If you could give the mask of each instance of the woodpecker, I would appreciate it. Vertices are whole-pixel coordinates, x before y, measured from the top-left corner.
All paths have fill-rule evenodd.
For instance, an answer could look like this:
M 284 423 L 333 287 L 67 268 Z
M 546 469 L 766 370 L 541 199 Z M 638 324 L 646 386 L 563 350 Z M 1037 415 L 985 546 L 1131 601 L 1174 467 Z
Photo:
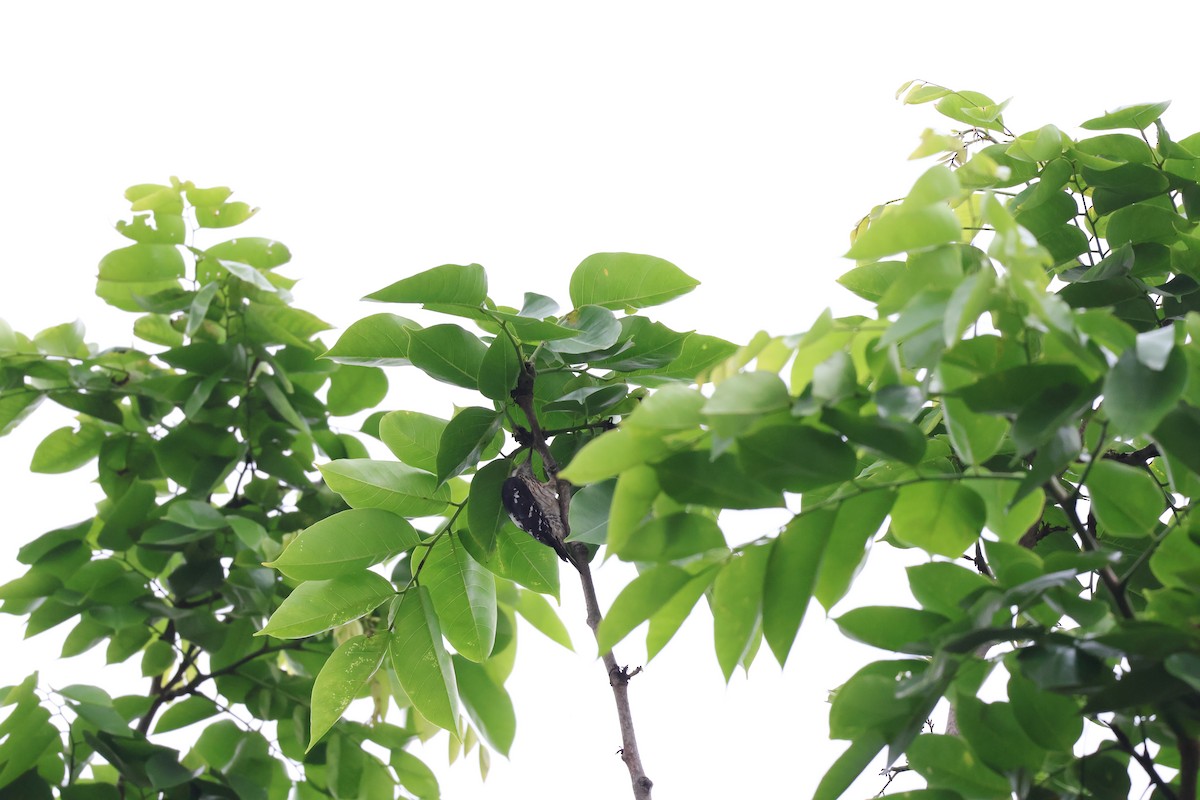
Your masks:
M 540 543 L 552 547 L 563 561 L 573 563 L 564 543 L 565 531 L 561 516 L 557 494 L 551 484 L 539 481 L 534 475 L 530 461 L 526 460 L 516 466 L 511 474 L 502 485 L 502 503 L 514 523 Z

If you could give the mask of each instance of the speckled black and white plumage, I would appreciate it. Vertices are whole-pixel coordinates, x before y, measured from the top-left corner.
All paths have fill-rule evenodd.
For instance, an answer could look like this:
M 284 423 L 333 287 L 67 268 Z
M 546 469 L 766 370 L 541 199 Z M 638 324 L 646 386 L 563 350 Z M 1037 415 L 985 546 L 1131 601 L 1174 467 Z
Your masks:
M 554 548 L 562 560 L 570 562 L 570 558 L 564 545 L 565 531 L 561 518 L 558 497 L 551 485 L 537 480 L 528 461 L 517 465 L 510 477 L 505 480 L 501 489 L 503 505 L 514 523 L 541 543 Z

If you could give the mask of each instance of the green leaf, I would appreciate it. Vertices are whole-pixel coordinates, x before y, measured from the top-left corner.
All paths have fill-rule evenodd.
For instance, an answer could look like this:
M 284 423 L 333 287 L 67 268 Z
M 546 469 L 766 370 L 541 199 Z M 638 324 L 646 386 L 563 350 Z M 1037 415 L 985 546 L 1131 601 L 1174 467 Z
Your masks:
M 310 736 L 305 752 L 309 752 L 337 721 L 353 700 L 362 695 L 368 683 L 378 670 L 388 650 L 391 638 L 387 631 L 381 631 L 371 635 L 359 635 L 346 640 L 333 651 L 322 667 L 313 684 L 311 699 Z
M 390 764 L 395 770 L 401 784 L 406 789 L 421 799 L 439 797 L 439 786 L 435 775 L 432 770 L 415 756 L 403 750 L 393 749 L 391 755 Z
M 972 750 L 985 764 L 999 772 L 1006 773 L 1022 769 L 1035 773 L 1044 763 L 1047 754 L 1044 748 L 1032 741 L 1019 726 L 1010 704 L 1004 703 L 984 703 L 973 697 L 961 695 L 954 700 L 958 723 L 964 737 L 970 744 Z
M 994 585 L 991 581 L 976 572 L 951 562 L 929 562 L 906 568 L 910 588 L 914 597 L 924 609 L 952 618 L 964 613 L 963 601 L 974 593 Z
M 685 451 L 674 455 L 655 465 L 658 479 L 663 491 L 679 502 L 719 508 L 740 509 L 783 507 L 784 503 L 781 493 L 766 487 L 741 470 L 734 455 L 726 453 L 712 460 L 705 451 Z
M 701 410 L 708 418 L 716 432 L 725 436 L 734 436 L 744 430 L 759 418 L 790 407 L 791 401 L 787 388 L 780 377 L 773 373 L 757 371 L 736 374 L 721 383 Z
M 176 245 L 186 243 L 186 225 L 181 214 L 160 211 L 153 214 L 154 226 L 149 225 L 150 214 L 135 215 L 131 221 L 118 220 L 115 226 L 119 233 L 139 243 Z
M 1094 514 L 1105 532 L 1113 536 L 1142 538 L 1150 536 L 1156 529 L 1160 515 L 1166 511 L 1164 490 L 1147 470 L 1126 465 L 1110 459 L 1101 459 L 1092 465 L 1086 483 Z
M 517 596 L 517 600 L 513 605 L 514 610 L 538 630 L 553 641 L 570 650 L 574 649 L 567 629 L 558 615 L 543 596 L 535 592 L 519 590 Z
M 355 574 L 344 575 L 329 580 L 307 581 L 298 585 L 271 616 L 266 625 L 257 635 L 268 635 L 283 639 L 295 639 L 313 635 L 358 618 L 372 611 L 396 593 L 391 583 L 379 575 L 365 570 Z
M 621 549 L 612 551 L 623 560 L 636 562 L 677 561 L 716 549 L 724 549 L 726 545 L 724 535 L 714 519 L 708 516 L 687 512 L 680 512 L 649 519 L 636 529 Z
M 451 536 L 444 536 L 432 546 L 420 575 L 423 586 L 427 587 L 442 627 L 442 633 L 459 654 L 472 661 L 479 662 L 491 655 L 495 643 L 497 622 L 496 579 L 468 553 L 461 543 Z
M 971 480 L 966 484 L 984 500 L 986 507 L 986 528 L 996 534 L 1002 542 L 1017 543 L 1026 532 L 1041 519 L 1045 503 L 1045 494 L 1041 491 L 1035 491 L 1026 495 L 1014 503 L 1019 486 L 1017 482 L 1012 480 Z
M 1164 661 L 1164 666 L 1169 674 L 1188 684 L 1193 690 L 1200 691 L 1200 657 L 1192 653 L 1176 653 L 1167 657 Z
M 614 489 L 609 514 L 607 534 L 607 545 L 610 552 L 617 553 L 621 552 L 632 534 L 650 514 L 653 502 L 660 492 L 657 475 L 653 468 L 646 466 L 637 466 L 621 472 Z
M 844 434 L 849 440 L 901 462 L 914 465 L 920 462 L 926 452 L 926 438 L 920 428 L 907 421 L 880 417 L 876 415 L 866 416 L 851 414 L 835 408 L 826 408 L 822 413 L 822 421 Z
M 784 665 L 792 647 L 813 593 L 824 552 L 834 527 L 833 523 L 837 512 L 833 509 L 822 509 L 817 511 L 795 516 L 773 543 L 763 579 L 762 614 L 763 633 L 780 666 Z
M 569 532 L 568 541 L 581 541 L 589 544 L 602 545 L 606 543 L 610 509 L 615 488 L 615 481 L 607 481 L 600 484 L 595 484 L 584 487 L 572 495 L 569 513 Z
M 428 588 L 416 585 L 406 593 L 397 610 L 389 650 L 391 660 L 400 684 L 418 712 L 431 722 L 458 736 L 458 690 L 453 664 L 443 645 L 439 622 Z
M 660 458 L 670 452 L 670 445 L 661 435 L 644 430 L 619 428 L 605 433 L 591 440 L 573 457 L 568 465 L 559 472 L 559 477 L 579 485 L 593 483 L 613 477 L 629 469 Z
M 621 333 L 618 342 L 628 342 L 629 346 L 610 357 L 590 360 L 591 368 L 630 372 L 647 369 L 653 370 L 668 365 L 680 355 L 685 341 L 692 334 L 688 332 L 677 332 L 641 316 L 631 316 L 620 319 Z
M 206 257 L 230 260 L 247 264 L 259 270 L 269 270 L 287 263 L 291 260 L 291 254 L 286 246 L 275 240 L 259 237 L 240 237 L 216 244 L 203 251 Z
M 997 104 L 984 94 L 972 91 L 954 91 L 940 97 L 935 106 L 938 112 L 954 120 L 965 123 L 973 127 L 980 127 L 999 132 L 1006 132 L 1000 115 L 1009 101 Z
M 327 398 L 327 411 L 334 416 L 347 416 L 375 407 L 382 402 L 388 392 L 388 380 L 383 370 L 373 367 L 343 365 L 331 375 Z
M 964 462 L 973 465 L 978 465 L 990 459 L 998 450 L 1009 428 L 1009 422 L 1001 417 L 987 415 L 973 412 L 964 401 L 956 397 L 944 396 L 942 400 L 943 418 L 950 441 L 955 451 Z
M 737 345 L 717 337 L 693 333 L 685 338 L 679 355 L 668 364 L 657 368 L 645 370 L 637 370 L 627 373 L 627 377 L 634 378 L 646 385 L 656 385 L 663 382 L 680 380 L 691 381 L 705 375 L 709 370 L 729 357 L 738 349 Z
M 32 472 L 51 474 L 64 473 L 78 468 L 95 458 L 105 437 L 103 429 L 94 424 L 81 424 L 79 430 L 66 427 L 56 430 L 47 436 L 35 449 L 30 466 Z
M 738 460 L 746 473 L 769 488 L 792 492 L 803 492 L 831 484 L 851 480 L 857 473 L 857 459 L 853 449 L 836 436 L 797 423 L 764 427 L 738 440 Z
M 701 410 L 707 399 L 696 389 L 679 384 L 667 384 L 643 399 L 636 408 L 622 423 L 622 428 L 634 428 L 643 431 L 671 432 L 698 428 L 702 421 Z
M 258 290 L 272 294 L 277 294 L 278 290 L 268 278 L 252 266 L 231 260 L 217 259 L 220 268 L 242 281 L 253 286 Z
M 1191 591 L 1194 586 L 1200 583 L 1200 544 L 1189 529 L 1182 527 L 1175 527 L 1162 540 L 1150 559 L 1150 566 L 1154 576 L 1166 586 Z
M 517 351 L 506 336 L 497 336 L 489 346 L 481 363 L 478 378 L 480 393 L 490 399 L 504 403 L 512 402 L 511 392 L 515 386 L 522 367 L 520 358 Z
M 615 310 L 646 307 L 661 304 L 690 291 L 700 283 L 669 262 L 652 256 L 627 253 L 598 253 L 585 258 L 572 273 L 569 289 L 571 301 L 576 308 L 588 305 L 598 305 Z
M 1030 399 L 1048 390 L 1064 387 L 1086 387 L 1092 382 L 1075 366 L 1063 364 L 1030 364 L 994 371 L 972 384 L 955 390 L 955 395 L 963 399 L 972 411 L 983 413 L 1017 413 L 1029 403 Z
M 837 505 L 837 514 L 820 562 L 820 568 L 813 594 L 827 611 L 845 595 L 867 556 L 871 539 L 880 529 L 895 500 L 895 493 L 891 491 L 874 491 L 844 499 Z M 803 575 L 802 568 L 797 568 L 796 573 Z M 791 645 L 790 638 L 785 644 Z
M 31 389 L 19 389 L 10 394 L 0 396 L 0 436 L 8 434 L 40 404 L 44 396 L 41 392 Z
M 596 636 L 600 653 L 606 653 L 640 624 L 648 619 L 686 585 L 694 577 L 681 568 L 664 563 L 645 571 L 627 585 L 616 598 L 597 629 Z
M 478 264 L 462 265 L 449 264 L 436 267 L 401 280 L 371 294 L 367 295 L 364 299 L 383 302 L 406 303 L 458 303 L 479 306 L 486 300 L 488 285 L 485 269 Z
M 1072 697 L 1041 690 L 1033 682 L 1010 670 L 1008 684 L 1008 695 L 1015 718 L 1026 735 L 1039 745 L 1055 752 L 1070 753 L 1083 730 L 1083 719 L 1079 714 L 1079 705 Z
M 1055 125 L 1046 125 L 1039 129 L 1020 135 L 1011 141 L 1006 152 L 1011 157 L 1026 161 L 1037 162 L 1046 162 L 1056 158 L 1063 153 L 1064 145 L 1070 141 Z
M 420 327 L 411 320 L 394 314 L 382 313 L 369 316 L 355 322 L 341 335 L 333 347 L 322 356 L 342 364 L 365 366 L 398 366 L 409 365 L 410 333 Z
M 516 722 L 515 713 L 511 699 L 503 687 L 494 682 L 483 667 L 459 655 L 453 655 L 453 661 L 459 695 L 465 710 L 486 742 L 494 749 L 508 757 L 515 734 Z
M 489 409 L 478 407 L 469 407 L 462 410 L 449 421 L 441 434 L 436 457 L 436 474 L 439 484 L 473 467 L 477 464 L 484 449 L 492 442 L 500 428 L 503 418 L 499 413 Z
M 412 411 L 394 411 L 384 415 L 380 421 L 378 436 L 398 459 L 408 465 L 431 473 L 436 472 L 438 446 L 448 421 L 430 415 Z
M 459 532 L 472 552 L 478 559 L 486 560 L 494 553 L 498 534 L 509 518 L 502 504 L 501 495 L 502 487 L 510 472 L 510 466 L 507 460 L 501 459 L 492 462 L 479 469 L 471 479 L 467 507 L 467 529 Z
M 943 338 L 948 348 L 959 341 L 966 330 L 973 325 L 987 309 L 991 302 L 991 295 L 997 282 L 995 272 L 989 268 L 983 268 L 979 272 L 966 276 L 953 291 L 947 304 L 943 327 Z
M 838 283 L 860 297 L 872 303 L 878 303 L 896 281 L 902 279 L 907 272 L 905 263 L 900 261 L 872 262 L 855 268 L 836 279 Z
M 1166 358 L 1163 368 L 1156 370 L 1147 366 L 1138 356 L 1136 347 L 1123 352 L 1105 378 L 1103 391 L 1105 411 L 1120 437 L 1132 438 L 1153 431 L 1176 405 L 1183 393 L 1187 382 L 1187 363 L 1182 351 L 1172 350 Z
M 409 330 L 408 356 L 412 364 L 436 380 L 471 389 L 478 389 L 478 375 L 487 348 L 480 339 L 459 326 L 452 324 L 441 324 L 418 330 Z
M 178 287 L 178 279 L 184 277 L 185 267 L 181 253 L 174 245 L 140 243 L 110 252 L 100 262 L 96 294 L 111 305 L 126 311 L 142 311 L 136 298 L 149 296 L 159 292 Z
M 1194 442 L 1200 441 L 1200 411 L 1185 403 L 1179 403 L 1176 407 L 1169 411 L 1153 432 L 1153 437 L 1163 451 L 1180 462 L 1194 473 L 1200 474 L 1200 449 L 1192 446 Z
M 962 236 L 960 223 L 952 210 L 946 205 L 937 204 L 916 207 L 892 206 L 886 207 L 880 216 L 872 220 L 868 228 L 857 236 L 845 257 L 861 261 L 874 261 L 894 254 L 917 251 L 956 241 Z
M 1101 116 L 1094 118 L 1082 123 L 1080 127 L 1089 130 L 1101 130 L 1124 129 L 1144 130 L 1158 120 L 1170 105 L 1170 101 L 1154 103 L 1139 104 L 1120 107 Z
M 333 578 L 353 573 L 359 573 L 367 567 L 387 560 L 416 546 L 421 539 L 408 520 L 393 513 L 375 508 L 356 508 L 334 514 L 313 524 L 298 534 L 275 560 L 264 564 L 296 580 L 317 580 Z
M 888 606 L 868 606 L 851 610 L 835 620 L 844 635 L 850 638 L 883 649 L 929 656 L 933 651 L 930 639 L 935 632 L 950 622 L 948 618 L 936 613 L 907 608 Z
M 613 346 L 619 339 L 621 332 L 621 326 L 612 311 L 599 305 L 584 305 L 569 313 L 559 322 L 562 326 L 572 330 L 578 331 L 574 337 L 551 340 L 545 343 L 546 349 L 563 354 L 582 354 L 605 350 Z
M 219 711 L 213 701 L 206 697 L 198 695 L 193 695 L 171 705 L 155 723 L 154 733 L 159 734 L 183 728 L 202 720 L 215 716 Z
M 918 725 L 926 716 L 922 707 L 928 701 L 912 690 L 913 683 L 926 679 L 926 663 L 914 660 L 890 660 L 870 663 L 860 669 L 833 694 L 829 718 L 830 738 L 857 740 L 866 735 L 880 735 L 893 746 L 911 727 L 915 714 Z
M 823 776 L 813 796 L 813 800 L 838 800 L 856 779 L 862 775 L 864 771 L 886 744 L 882 737 L 874 733 L 868 733 L 862 737 L 854 740 Z
M 1112 248 L 1128 243 L 1140 244 L 1153 242 L 1170 245 L 1178 239 L 1180 230 L 1185 229 L 1188 224 L 1180 215 L 1149 202 L 1143 202 L 1130 205 L 1117 210 L 1108 217 L 1108 225 L 1105 232 L 1105 237 Z
M 685 568 L 694 577 L 650 617 L 646 639 L 647 659 L 651 659 L 665 647 L 691 613 L 699 598 L 706 593 L 720 570 L 720 564 L 712 564 L 705 560 L 698 560 L 688 564 Z
M 88 349 L 83 339 L 86 332 L 81 321 L 77 320 L 70 323 L 65 323 L 48 328 L 35 335 L 33 342 L 38 351 L 46 355 L 70 358 L 86 358 L 88 354 Z
M 244 202 L 234 202 L 211 206 L 195 206 L 194 210 L 198 227 L 204 228 L 223 228 L 236 226 L 247 220 L 257 212 L 258 208 L 252 208 Z
M 755 633 L 760 623 L 764 589 L 763 584 L 769 557 L 774 549 L 769 545 L 748 546 L 727 562 L 714 579 L 711 605 L 714 618 L 714 640 L 717 659 L 727 682 L 731 679 L 734 669 L 745 660 Z
M 1007 779 L 985 766 L 960 737 L 936 734 L 924 734 L 913 741 L 907 751 L 910 766 L 928 781 L 930 788 L 941 788 L 953 790 L 967 800 L 1005 800 L 1011 796 L 1011 788 Z
M 437 514 L 444 510 L 451 497 L 448 485 L 440 485 L 433 475 L 398 463 L 363 459 L 339 459 L 319 467 L 323 477 L 331 489 L 341 495 L 352 508 L 380 508 L 399 516 L 410 517 Z
M 942 480 L 932 480 L 901 487 L 892 512 L 892 532 L 901 542 L 919 547 L 932 554 L 956 558 L 977 540 L 986 518 L 986 507 L 979 495 L 960 483 Z
M 558 597 L 560 588 L 559 559 L 553 549 L 538 542 L 529 535 L 508 522 L 497 532 L 495 552 L 483 563 L 485 567 L 496 575 L 513 581 L 533 591 Z

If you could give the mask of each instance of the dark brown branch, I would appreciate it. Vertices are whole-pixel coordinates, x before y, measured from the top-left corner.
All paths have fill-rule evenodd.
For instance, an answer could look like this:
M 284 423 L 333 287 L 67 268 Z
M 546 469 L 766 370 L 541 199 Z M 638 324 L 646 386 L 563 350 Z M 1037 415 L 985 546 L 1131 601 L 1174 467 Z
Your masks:
M 602 655 L 617 711 L 622 740 L 621 756 L 629 772 L 635 800 L 650 800 L 653 783 L 645 774 L 637 743 L 628 694 L 629 679 L 641 669 L 630 672 L 627 667 L 619 667 L 611 650 Z M 565 536 L 569 531 L 569 515 L 572 487 L 570 483 L 557 477 L 558 465 L 550 451 L 546 439 L 548 433 L 540 427 L 533 405 L 533 394 L 535 371 L 531 363 L 525 362 L 511 397 L 525 415 L 529 428 L 529 447 L 541 456 L 548 478 L 554 481 Z M 587 613 L 587 625 L 596 633 L 602 617 L 589 563 L 589 551 L 585 544 L 578 542 L 567 542 L 566 548 L 580 577 Z
M 1083 548 L 1089 551 L 1095 551 L 1100 548 L 1092 531 L 1087 528 L 1079 518 L 1074 500 L 1059 483 L 1056 477 L 1046 483 L 1046 489 L 1063 510 L 1076 533 L 1080 538 Z M 1110 566 L 1106 565 L 1098 569 L 1099 576 L 1111 595 L 1118 611 L 1124 619 L 1132 619 L 1134 615 L 1122 584 Z
M 1153 759 L 1146 753 L 1138 750 L 1128 736 L 1117 724 L 1109 722 L 1108 726 L 1121 749 L 1134 758 L 1146 773 L 1151 781 L 1166 800 L 1178 800 L 1176 793 L 1161 777 L 1157 772 Z
M 640 668 L 630 673 L 626 667 L 619 667 L 611 650 L 602 654 L 602 660 L 607 671 L 617 709 L 622 739 L 621 757 L 629 771 L 635 800 L 650 800 L 653 783 L 645 774 L 638 748 L 628 695 L 629 680 Z M 580 575 L 587 611 L 587 623 L 595 635 L 602 617 L 589 565 L 587 548 L 583 543 L 575 542 L 568 545 L 573 552 Z
M 1022 547 L 1028 549 L 1034 549 L 1042 540 L 1055 533 L 1066 531 L 1069 529 L 1064 526 L 1053 526 L 1046 523 L 1040 520 L 1024 533 L 1018 543 Z
M 974 555 L 972 559 L 978 573 L 986 577 L 993 577 L 992 572 L 987 563 L 984 555 L 981 542 L 977 541 L 975 546 Z
M 281 645 L 275 646 L 265 646 L 254 652 L 220 669 L 207 673 L 200 673 L 190 681 L 179 688 L 166 691 L 164 695 L 166 700 L 171 700 L 194 692 L 200 684 L 217 677 L 236 672 L 242 666 L 265 655 L 284 651 L 301 649 L 302 645 L 298 640 Z
M 1195 736 L 1191 735 L 1174 711 L 1167 711 L 1164 717 L 1175 737 L 1180 756 L 1180 763 L 1178 779 L 1179 783 L 1178 800 L 1197 800 L 1197 785 L 1200 774 L 1200 743 Z
M 1112 460 L 1114 460 L 1127 465 L 1145 467 L 1150 459 L 1160 456 L 1160 452 L 1156 444 L 1151 443 L 1140 449 L 1127 453 L 1121 453 L 1111 452 L 1107 453 L 1102 457 Z
M 139 720 L 135 730 L 144 735 L 148 733 L 150 726 L 158 712 L 164 704 L 185 695 L 193 694 L 199 685 L 210 679 L 234 672 L 248 662 L 270 653 L 301 648 L 301 642 L 290 642 L 280 646 L 267 646 L 221 669 L 208 673 L 201 673 L 185 684 L 178 685 L 199 654 L 199 648 L 190 647 L 184 652 L 184 656 L 172 677 L 164 682 L 160 676 L 153 677 L 151 688 L 152 704 Z

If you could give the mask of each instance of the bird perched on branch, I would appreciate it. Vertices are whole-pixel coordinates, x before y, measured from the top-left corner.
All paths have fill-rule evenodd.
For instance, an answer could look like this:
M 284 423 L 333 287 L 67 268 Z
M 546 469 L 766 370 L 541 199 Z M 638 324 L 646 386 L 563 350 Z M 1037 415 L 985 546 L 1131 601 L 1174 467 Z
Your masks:
M 561 516 L 558 496 L 551 482 L 541 482 L 535 477 L 530 460 L 525 460 L 516 466 L 502 486 L 502 502 L 514 524 L 543 544 L 552 547 L 563 561 L 573 563 L 564 541 L 566 533 Z

